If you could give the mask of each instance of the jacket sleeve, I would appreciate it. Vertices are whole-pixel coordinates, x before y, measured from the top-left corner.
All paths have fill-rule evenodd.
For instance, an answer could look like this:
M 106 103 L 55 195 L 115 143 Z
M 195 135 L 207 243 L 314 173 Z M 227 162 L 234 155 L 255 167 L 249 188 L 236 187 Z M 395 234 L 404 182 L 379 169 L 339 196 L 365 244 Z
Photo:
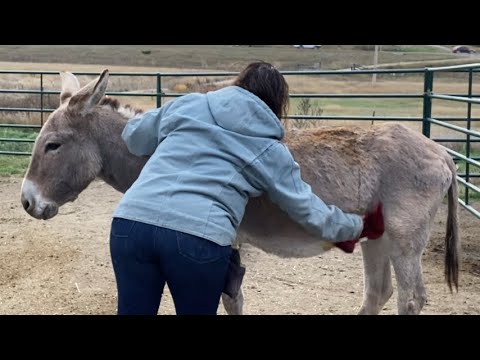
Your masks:
M 126 125 L 122 133 L 122 137 L 128 148 L 131 153 L 137 156 L 151 156 L 155 151 L 157 147 L 163 138 L 159 135 L 160 131 L 161 121 L 168 109 L 174 101 L 170 101 L 170 102 L 161 107 L 144 113 L 129 120 Z
M 300 168 L 293 158 L 289 150 L 284 144 L 277 142 L 268 149 L 248 167 L 249 174 L 257 185 L 267 193 L 271 201 L 275 203 L 293 219 L 311 233 L 327 241 L 340 242 L 359 238 L 363 227 L 363 219 L 359 215 L 345 213 L 336 206 L 326 204 L 312 192 L 311 186 L 302 180 Z

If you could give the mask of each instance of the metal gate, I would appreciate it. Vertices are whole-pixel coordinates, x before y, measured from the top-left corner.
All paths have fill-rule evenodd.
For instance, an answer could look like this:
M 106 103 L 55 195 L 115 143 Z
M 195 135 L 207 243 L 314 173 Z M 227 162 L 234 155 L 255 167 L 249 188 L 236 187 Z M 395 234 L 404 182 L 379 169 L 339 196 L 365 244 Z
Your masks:
M 422 123 L 422 134 L 431 138 L 432 126 L 443 127 L 462 135 L 454 138 L 432 138 L 438 143 L 464 143 L 463 152 L 445 148 L 454 158 L 460 168 L 457 179 L 465 189 L 459 203 L 475 216 L 480 218 L 480 212 L 472 207 L 473 198 L 480 199 L 480 188 L 472 183 L 472 179 L 480 178 L 480 157 L 475 155 L 472 149 L 472 144 L 480 142 L 480 132 L 473 129 L 473 126 L 480 118 L 472 116 L 472 106 L 480 103 L 480 96 L 473 93 L 473 84 L 474 76 L 480 69 L 480 64 L 430 68 L 371 70 L 313 71 L 282 71 L 286 77 L 310 76 L 315 77 L 344 76 L 348 79 L 366 75 L 403 76 L 415 75 L 424 76 L 423 88 L 419 87 L 417 93 L 290 93 L 290 99 L 375 99 L 380 101 L 390 99 L 417 99 L 423 102 L 422 111 L 418 116 L 397 116 L 333 115 L 303 114 L 287 116 L 292 120 L 333 120 L 356 121 L 405 121 Z M 14 71 L 0 70 L 0 78 L 13 75 L 35 77 L 37 85 L 32 85 L 32 89 L 0 89 L 0 96 L 17 96 L 31 95 L 37 100 L 30 106 L 17 107 L 0 105 L 0 134 L 3 128 L 6 135 L 0 136 L 0 156 L 30 156 L 35 137 L 48 115 L 55 107 L 48 104 L 52 95 L 58 100 L 59 90 L 47 89 L 46 83 L 53 77 L 58 77 L 59 72 L 49 71 Z M 227 78 L 235 76 L 237 72 L 193 72 L 177 73 L 155 72 L 112 72 L 110 77 L 131 77 L 148 79 L 152 84 L 152 90 L 147 92 L 127 91 L 107 92 L 107 95 L 135 97 L 148 97 L 154 100 L 155 106 L 160 107 L 166 98 L 182 96 L 184 92 L 166 91 L 162 86 L 167 78 L 190 77 L 214 78 L 218 77 Z M 453 94 L 434 92 L 435 73 L 465 73 L 468 77 L 467 92 Z M 463 102 L 467 104 L 466 116 L 433 117 L 434 100 Z M 38 124 L 26 123 L 20 124 L 15 120 L 20 114 L 39 114 Z M 90 72 L 77 72 L 77 76 L 87 75 L 95 77 L 99 74 Z M 17 129 L 20 135 L 16 136 L 8 136 L 8 130 Z M 452 122 L 464 123 L 464 127 L 452 124 Z M 472 172 L 472 167 L 477 170 Z

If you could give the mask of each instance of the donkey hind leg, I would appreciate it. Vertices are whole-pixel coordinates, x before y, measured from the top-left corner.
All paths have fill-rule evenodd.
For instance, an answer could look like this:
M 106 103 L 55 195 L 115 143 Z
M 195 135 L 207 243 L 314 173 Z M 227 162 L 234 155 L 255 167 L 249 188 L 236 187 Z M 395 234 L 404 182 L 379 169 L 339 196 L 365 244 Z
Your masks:
M 393 293 L 391 270 L 391 266 L 389 256 L 389 242 L 388 235 L 384 234 L 381 238 L 371 241 L 366 241 L 361 244 L 364 267 L 364 293 L 362 306 L 358 314 L 361 315 L 378 315 Z
M 227 275 L 226 284 L 222 296 L 223 305 L 228 315 L 243 315 L 243 304 L 244 300 L 241 287 L 246 269 L 241 263 L 241 248 L 240 243 L 237 242 L 233 244 L 229 267 Z
M 223 305 L 228 315 L 243 315 L 243 304 L 244 300 L 243 295 L 241 287 L 235 297 L 231 297 L 228 295 L 224 293 L 222 295 L 222 299 Z
M 422 273 L 421 258 L 428 239 L 429 230 L 427 229 L 407 235 L 392 240 L 392 249 L 391 260 L 394 268 L 397 284 L 398 297 L 397 302 L 399 315 L 419 315 L 427 300 L 426 291 L 423 280 Z

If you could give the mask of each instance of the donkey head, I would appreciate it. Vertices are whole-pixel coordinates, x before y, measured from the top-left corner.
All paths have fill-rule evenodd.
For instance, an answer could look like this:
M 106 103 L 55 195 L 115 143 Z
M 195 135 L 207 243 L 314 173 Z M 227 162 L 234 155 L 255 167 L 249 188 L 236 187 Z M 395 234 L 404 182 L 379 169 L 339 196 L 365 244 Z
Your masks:
M 99 104 L 105 94 L 108 81 L 108 70 L 104 70 L 98 78 L 81 88 L 77 79 L 73 74 L 66 72 L 61 72 L 62 84 L 60 99 L 60 106 L 50 115 L 38 136 L 34 145 L 31 161 L 23 181 L 21 193 L 21 201 L 24 208 L 30 215 L 38 219 L 48 219 L 53 217 L 58 213 L 58 208 L 67 202 L 75 200 L 80 192 L 84 190 L 95 178 L 102 167 L 102 163 L 92 124 L 97 120 L 103 110 Z

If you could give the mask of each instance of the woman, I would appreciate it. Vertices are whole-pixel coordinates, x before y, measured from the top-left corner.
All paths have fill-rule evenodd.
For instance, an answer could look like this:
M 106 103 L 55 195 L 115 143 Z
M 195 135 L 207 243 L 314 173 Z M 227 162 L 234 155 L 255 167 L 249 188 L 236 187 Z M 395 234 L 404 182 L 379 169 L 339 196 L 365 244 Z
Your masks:
M 296 221 L 310 231 L 348 251 L 361 236 L 379 237 L 383 231 L 383 224 L 371 226 L 371 220 L 377 221 L 382 212 L 364 219 L 356 214 L 346 214 L 334 206 L 328 206 L 312 192 L 310 186 L 302 181 L 299 167 L 286 146 L 280 142 L 285 134 L 279 118 L 286 114 L 288 103 L 288 86 L 283 76 L 270 64 L 256 61 L 245 68 L 231 86 L 205 94 L 193 93 L 181 97 L 129 121 L 122 135 L 130 151 L 137 156 L 151 156 L 137 180 L 125 194 L 115 211 L 110 236 L 111 253 L 118 289 L 118 314 L 157 314 L 165 282 L 170 288 L 177 314 L 216 314 L 228 268 L 232 244 L 249 198 L 265 193 Z

